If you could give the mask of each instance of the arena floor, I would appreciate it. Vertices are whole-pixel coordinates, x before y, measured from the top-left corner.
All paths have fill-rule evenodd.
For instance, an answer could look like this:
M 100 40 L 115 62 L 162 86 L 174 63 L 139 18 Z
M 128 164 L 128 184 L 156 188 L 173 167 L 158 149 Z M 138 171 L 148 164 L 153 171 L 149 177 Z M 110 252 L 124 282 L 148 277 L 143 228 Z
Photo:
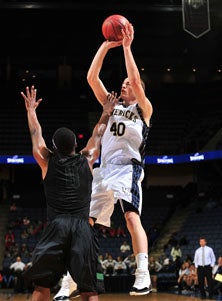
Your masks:
M 200 299 L 199 297 L 173 294 L 169 293 L 157 292 L 159 293 L 152 293 L 148 295 L 142 296 L 130 296 L 127 294 L 104 294 L 99 296 L 99 301 L 199 301 Z M 29 294 L 14 294 L 11 292 L 1 292 L 0 290 L 0 301 L 31 301 L 31 295 Z M 79 297 L 74 300 L 79 301 L 81 301 L 80 297 Z M 53 301 L 53 295 L 52 295 L 49 301 Z M 204 300 L 208 300 L 210 299 L 206 299 Z M 219 299 L 214 299 L 217 300 Z

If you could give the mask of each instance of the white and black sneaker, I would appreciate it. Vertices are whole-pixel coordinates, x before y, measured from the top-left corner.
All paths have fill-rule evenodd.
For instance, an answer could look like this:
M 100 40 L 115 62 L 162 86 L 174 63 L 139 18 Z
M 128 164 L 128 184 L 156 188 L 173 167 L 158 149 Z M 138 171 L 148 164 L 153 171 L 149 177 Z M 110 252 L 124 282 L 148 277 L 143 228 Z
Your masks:
M 150 277 L 149 271 L 145 271 L 137 269 L 135 275 L 135 281 L 133 286 L 129 293 L 132 296 L 136 296 L 149 294 L 152 290 L 151 282 Z

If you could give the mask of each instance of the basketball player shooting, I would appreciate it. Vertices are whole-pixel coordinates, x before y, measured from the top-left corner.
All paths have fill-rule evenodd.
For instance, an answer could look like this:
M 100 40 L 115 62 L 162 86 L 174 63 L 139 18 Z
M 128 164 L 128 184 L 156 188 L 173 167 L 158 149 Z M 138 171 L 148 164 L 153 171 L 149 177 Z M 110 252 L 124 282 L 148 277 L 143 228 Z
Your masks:
M 130 295 L 144 295 L 149 294 L 152 290 L 148 266 L 148 246 L 147 237 L 141 222 L 142 198 L 142 190 L 141 183 L 144 177 L 144 169 L 143 164 L 148 134 L 150 127 L 150 120 L 153 110 L 151 103 L 145 94 L 145 86 L 142 80 L 132 53 L 131 47 L 134 37 L 134 27 L 129 21 L 122 29 L 122 40 L 118 41 L 104 41 L 99 48 L 93 59 L 87 75 L 87 80 L 97 99 L 102 104 L 105 102 L 108 92 L 104 84 L 99 76 L 103 63 L 105 57 L 110 49 L 115 47 L 122 46 L 124 55 L 126 71 L 127 75 L 122 84 L 121 88 L 120 97 L 124 103 L 117 105 L 109 119 L 107 127 L 101 142 L 101 163 L 100 167 L 94 169 L 94 174 L 92 190 L 92 196 L 90 212 L 91 221 L 106 226 L 110 226 L 110 219 L 114 209 L 114 205 L 119 201 L 123 211 L 127 227 L 131 236 L 133 251 L 136 257 L 137 268 L 135 275 L 135 281 L 130 291 Z

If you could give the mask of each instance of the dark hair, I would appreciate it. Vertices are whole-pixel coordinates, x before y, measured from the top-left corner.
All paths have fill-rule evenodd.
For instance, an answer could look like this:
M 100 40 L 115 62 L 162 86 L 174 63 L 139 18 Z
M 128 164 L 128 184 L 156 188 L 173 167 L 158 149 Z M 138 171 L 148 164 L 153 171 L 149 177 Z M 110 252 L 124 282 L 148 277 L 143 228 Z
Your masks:
M 143 87 L 143 88 L 145 92 L 145 83 L 143 79 L 140 79 L 142 87 Z
M 65 155 L 69 155 L 75 149 L 76 145 L 76 137 L 73 131 L 65 127 L 60 127 L 62 128 L 57 129 L 53 135 L 52 142 L 53 142 L 53 146 L 60 154 Z

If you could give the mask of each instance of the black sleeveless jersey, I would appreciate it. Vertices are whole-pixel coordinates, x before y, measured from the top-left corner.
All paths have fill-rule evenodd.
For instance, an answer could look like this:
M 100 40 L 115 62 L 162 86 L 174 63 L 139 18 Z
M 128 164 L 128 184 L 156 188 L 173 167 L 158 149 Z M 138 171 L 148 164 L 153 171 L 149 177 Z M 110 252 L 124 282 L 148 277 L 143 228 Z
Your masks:
M 67 215 L 87 219 L 89 218 L 89 210 L 91 197 L 92 181 L 92 174 L 87 161 L 86 157 L 80 154 L 76 154 L 71 156 L 59 157 L 55 153 L 49 158 L 48 170 L 43 183 L 47 206 L 47 216 L 50 221 L 59 215 Z

